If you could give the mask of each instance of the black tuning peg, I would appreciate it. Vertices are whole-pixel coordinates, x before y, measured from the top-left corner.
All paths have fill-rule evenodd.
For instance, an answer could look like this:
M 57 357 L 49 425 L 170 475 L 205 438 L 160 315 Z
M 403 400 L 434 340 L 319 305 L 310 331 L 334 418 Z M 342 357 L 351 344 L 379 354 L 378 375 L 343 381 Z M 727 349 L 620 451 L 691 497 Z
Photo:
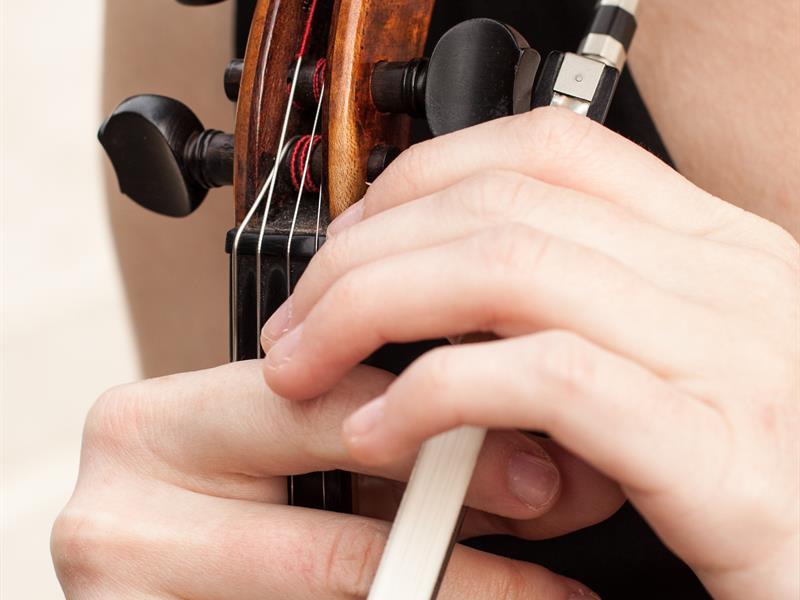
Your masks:
M 430 59 L 419 58 L 406 62 L 381 62 L 374 66 L 371 84 L 373 101 L 379 111 L 391 113 L 403 113 L 426 118 L 433 135 L 441 135 L 496 118 L 530 110 L 534 81 L 541 57 L 515 29 L 492 19 L 480 18 L 463 22 L 448 30 L 437 43 Z
M 121 191 L 142 206 L 161 214 L 178 217 L 189 215 L 201 204 L 210 188 L 231 185 L 233 177 L 234 143 L 233 136 L 216 130 L 205 130 L 199 120 L 188 107 L 174 99 L 156 95 L 141 95 L 127 99 L 118 106 L 100 128 L 98 137 L 112 163 L 118 178 Z
M 244 63 L 243 59 L 233 59 L 227 66 L 224 73 L 224 89 L 227 98 L 233 102 L 237 101 L 243 75 Z

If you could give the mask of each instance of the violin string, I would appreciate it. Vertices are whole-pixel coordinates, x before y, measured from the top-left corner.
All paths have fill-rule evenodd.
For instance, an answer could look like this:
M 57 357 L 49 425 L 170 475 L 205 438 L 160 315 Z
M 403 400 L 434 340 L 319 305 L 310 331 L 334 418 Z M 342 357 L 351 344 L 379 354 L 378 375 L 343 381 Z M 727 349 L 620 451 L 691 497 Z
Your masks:
M 270 182 L 261 224 L 256 251 L 256 340 L 256 358 L 262 358 L 262 350 L 260 340 L 260 333 L 262 321 L 262 248 L 268 219 L 278 177 L 274 176 Z M 278 148 L 284 147 L 298 82 L 300 68 L 302 64 L 302 56 L 298 56 L 293 75 L 282 126 L 278 144 Z M 276 161 L 277 166 L 283 161 Z
M 263 212 L 256 250 L 256 357 L 260 358 L 262 354 L 260 335 L 262 316 L 262 251 L 267 222 L 275 190 L 279 169 L 287 150 L 286 137 L 298 84 L 299 74 L 303 59 L 309 44 L 312 24 L 318 0 L 312 0 L 306 21 L 296 60 L 277 148 L 276 159 L 271 172 L 237 232 L 232 251 L 232 284 L 235 303 L 232 312 L 232 352 L 233 360 L 238 360 L 238 271 L 236 267 L 240 240 L 245 227 L 252 219 L 266 195 L 266 205 Z M 289 504 L 294 504 L 295 491 L 294 478 L 289 476 Z
M 239 319 L 238 310 L 239 303 L 238 270 L 238 256 L 241 239 L 246 228 L 253 218 L 261 204 L 272 181 L 277 175 L 278 166 L 286 152 L 286 148 L 284 148 L 277 159 L 257 196 L 237 230 L 232 246 L 231 257 L 231 287 L 232 293 L 231 304 L 231 359 L 234 363 L 239 360 L 238 343 L 238 323 Z
M 305 155 L 305 161 L 300 179 L 300 183 L 295 205 L 286 248 L 287 297 L 292 294 L 291 263 L 291 248 L 296 228 L 296 224 L 310 166 L 312 153 L 314 148 L 314 139 L 318 128 L 323 100 L 325 88 L 323 83 L 321 89 L 311 132 L 310 140 Z
M 316 216 L 315 239 L 315 253 L 319 250 L 320 232 L 321 217 L 322 205 L 323 194 L 324 174 L 324 168 L 322 173 L 320 175 L 320 184 L 318 194 L 317 209 Z
M 300 205 L 302 198 L 311 161 L 311 157 L 314 146 L 314 140 L 318 127 L 323 103 L 324 91 L 324 83 L 321 90 L 312 127 L 310 139 L 306 153 L 305 160 L 296 201 L 291 225 L 286 248 L 286 267 L 287 289 L 287 297 L 291 295 L 292 291 L 291 264 L 291 249 Z M 288 478 L 288 486 L 289 504 L 294 505 L 295 487 L 295 477 L 291 475 Z M 322 473 L 322 483 L 323 509 L 327 509 L 325 473 Z M 321 199 L 322 189 L 321 184 L 319 192 Z
M 312 0 L 308 12 L 296 58 L 295 66 L 291 81 L 282 127 L 277 148 L 283 149 L 285 142 L 297 88 L 300 70 L 305 55 L 310 43 L 313 22 L 318 0 Z M 262 250 L 266 227 L 277 180 L 277 174 L 270 183 L 258 238 L 256 254 L 256 357 L 261 358 L 262 354 L 260 339 L 260 333 L 262 321 L 262 303 L 263 299 L 261 274 L 262 268 Z M 276 165 L 281 163 L 277 160 Z

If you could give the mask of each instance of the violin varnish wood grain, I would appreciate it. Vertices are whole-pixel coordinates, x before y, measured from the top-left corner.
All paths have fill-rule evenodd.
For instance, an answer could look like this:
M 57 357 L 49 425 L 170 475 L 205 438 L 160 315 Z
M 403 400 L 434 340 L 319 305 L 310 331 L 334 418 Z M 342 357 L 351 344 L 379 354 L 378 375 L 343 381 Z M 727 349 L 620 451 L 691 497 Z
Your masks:
M 410 122 L 408 116 L 381 114 L 375 108 L 371 99 L 370 82 L 373 65 L 378 62 L 408 60 L 421 55 L 426 38 L 434 0 L 337 0 L 334 9 L 334 32 L 329 47 L 328 102 L 325 120 L 327 127 L 327 167 L 326 182 L 332 218 L 363 196 L 366 190 L 368 156 L 371 149 L 379 144 L 387 144 L 403 149 L 409 144 Z
M 277 147 L 284 115 L 286 99 L 287 73 L 297 51 L 304 26 L 302 7 L 302 0 L 259 0 L 255 10 L 246 52 L 237 108 L 236 122 L 234 188 L 237 226 L 242 221 L 272 166 L 272 161 L 278 151 Z

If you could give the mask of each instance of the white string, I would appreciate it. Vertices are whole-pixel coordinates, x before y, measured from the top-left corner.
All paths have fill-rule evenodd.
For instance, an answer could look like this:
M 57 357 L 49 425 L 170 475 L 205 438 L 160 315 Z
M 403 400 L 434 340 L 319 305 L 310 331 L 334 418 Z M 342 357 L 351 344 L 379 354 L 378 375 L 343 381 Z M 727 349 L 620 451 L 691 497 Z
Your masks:
M 321 174 L 320 181 L 320 187 L 318 195 L 317 212 L 316 216 L 315 239 L 315 253 L 319 250 L 320 230 L 321 211 L 322 207 L 323 192 L 324 174 Z
M 279 154 L 265 182 L 236 232 L 231 253 L 231 287 L 232 291 L 231 324 L 231 361 L 239 361 L 238 346 L 238 297 L 239 293 L 238 282 L 238 256 L 240 241 L 245 230 L 261 204 L 271 183 L 277 176 L 279 166 L 288 148 L 284 148 Z
M 256 336 L 256 358 L 262 358 L 262 351 L 260 340 L 260 332 L 262 320 L 262 279 L 261 275 L 262 265 L 262 248 L 265 231 L 278 176 L 274 176 L 269 184 L 269 189 L 266 200 L 266 205 L 263 213 L 256 253 Z M 302 62 L 302 56 L 297 59 L 293 76 L 280 136 L 278 144 L 278 148 L 284 147 L 286 137 L 299 77 L 299 73 Z M 277 160 L 276 167 L 283 161 Z
M 321 89 L 320 96 L 316 110 L 309 145 L 306 154 L 305 162 L 301 178 L 288 240 L 286 250 L 286 266 L 287 288 L 287 296 L 291 295 L 292 291 L 291 276 L 291 247 L 304 188 L 311 160 L 312 151 L 314 146 L 314 138 L 317 130 L 322 107 L 325 88 L 323 83 Z M 294 499 L 295 481 L 294 476 L 289 475 L 289 503 L 294 505 Z M 327 509 L 325 473 L 322 472 L 322 481 L 323 509 Z M 319 213 L 320 207 L 318 203 L 317 228 L 317 240 L 318 240 L 319 218 Z M 320 182 L 319 199 L 319 203 L 321 203 L 322 193 L 322 186 Z M 315 250 L 319 247 L 317 242 Z
M 292 291 L 291 276 L 291 247 L 296 227 L 297 219 L 302 198 L 307 175 L 309 170 L 314 143 L 314 139 L 317 130 L 322 107 L 325 88 L 324 83 L 321 88 L 320 95 L 313 123 L 310 139 L 306 153 L 305 162 L 301 178 L 289 234 L 286 249 L 287 296 L 291 295 Z

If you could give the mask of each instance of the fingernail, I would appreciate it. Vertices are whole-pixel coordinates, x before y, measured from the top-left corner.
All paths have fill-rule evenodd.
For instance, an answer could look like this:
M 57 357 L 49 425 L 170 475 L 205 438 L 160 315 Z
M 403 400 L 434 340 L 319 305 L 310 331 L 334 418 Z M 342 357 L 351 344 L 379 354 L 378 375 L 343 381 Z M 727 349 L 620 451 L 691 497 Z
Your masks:
M 327 231 L 327 235 L 333 235 L 340 232 L 349 227 L 357 223 L 363 219 L 364 211 L 364 207 L 363 200 L 359 200 L 343 212 L 329 224 Z
M 386 400 L 385 396 L 380 396 L 362 407 L 350 416 L 345 422 L 343 426 L 343 432 L 346 438 L 352 441 L 362 438 L 374 431 L 375 428 L 382 418 L 385 412 Z
M 296 349 L 301 339 L 302 335 L 303 324 L 302 323 L 280 338 L 268 351 L 265 359 L 268 366 L 274 369 L 278 368 L 289 361 L 292 355 Z
M 569 594 L 568 600 L 601 600 L 600 596 L 591 591 L 580 589 Z
M 539 509 L 547 505 L 555 496 L 559 489 L 560 475 L 556 467 L 546 458 L 523 452 L 517 452 L 510 460 L 508 473 L 509 487 L 513 494 L 525 504 L 534 509 Z
M 289 331 L 292 312 L 292 298 L 290 297 L 274 312 L 263 327 L 261 335 L 262 340 L 271 346 Z

